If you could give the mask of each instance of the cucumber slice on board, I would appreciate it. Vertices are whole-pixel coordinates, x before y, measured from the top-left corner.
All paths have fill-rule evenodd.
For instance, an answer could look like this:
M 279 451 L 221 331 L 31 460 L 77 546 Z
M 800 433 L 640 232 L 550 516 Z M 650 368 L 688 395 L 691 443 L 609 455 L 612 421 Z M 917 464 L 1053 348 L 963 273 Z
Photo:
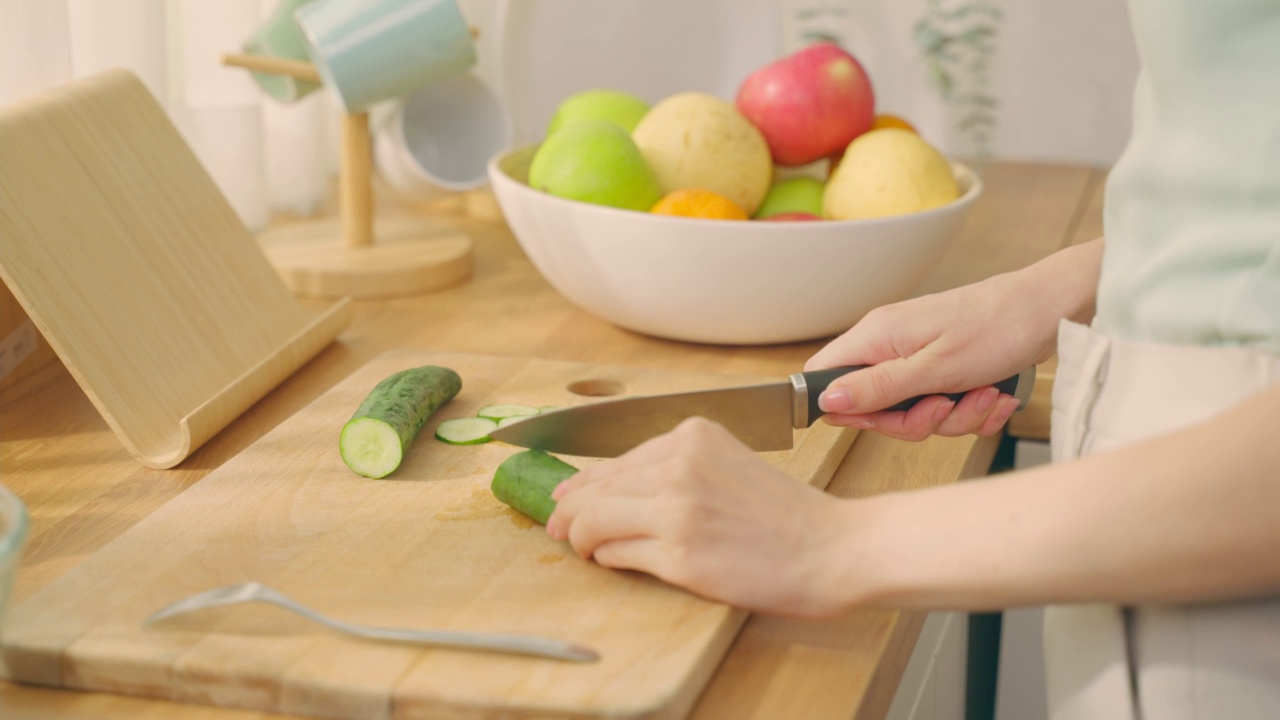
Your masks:
M 490 442 L 489 433 L 499 427 L 499 423 L 487 418 L 475 417 L 451 419 L 441 422 L 436 428 L 435 437 L 445 443 L 456 445 L 472 445 Z
M 501 428 L 528 418 L 529 416 L 510 416 L 502 419 L 497 423 L 497 427 Z
M 496 422 L 508 417 L 520 417 L 536 415 L 540 412 L 538 408 L 529 406 L 512 404 L 497 404 L 483 407 L 477 413 L 477 417 L 487 418 Z
M 424 366 L 398 372 L 381 381 L 368 395 L 342 429 L 339 440 L 340 454 L 350 469 L 365 477 L 380 478 L 387 476 L 399 467 L 408 448 L 432 413 L 454 397 L 461 390 L 461 379 L 453 369 L 435 366 Z
M 509 457 L 498 466 L 490 488 L 497 499 L 544 525 L 556 507 L 556 503 L 551 497 L 552 491 L 563 481 L 577 472 L 577 468 L 541 450 L 526 450 Z

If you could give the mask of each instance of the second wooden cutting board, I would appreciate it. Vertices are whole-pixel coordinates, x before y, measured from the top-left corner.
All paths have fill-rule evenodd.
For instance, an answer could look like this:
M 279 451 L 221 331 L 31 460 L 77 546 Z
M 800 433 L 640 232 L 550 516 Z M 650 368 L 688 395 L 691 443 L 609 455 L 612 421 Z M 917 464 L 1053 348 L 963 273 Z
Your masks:
M 432 430 L 441 420 L 471 415 L 491 403 L 568 406 L 599 399 L 573 392 L 661 393 L 740 384 L 763 379 L 676 373 L 507 357 L 405 350 L 381 355 L 178 497 L 12 611 L 3 643 L 4 674 L 19 682 L 167 698 L 181 701 L 337 718 L 681 717 L 686 714 L 746 616 L 638 573 L 611 571 L 582 560 L 536 525 L 497 502 L 489 490 L 493 469 L 518 449 L 497 443 L 456 447 L 435 441 Z M 380 644 L 339 636 L 273 607 L 253 605 L 208 610 L 144 628 L 140 623 L 155 610 L 194 592 L 249 580 L 260 581 L 333 618 L 376 626 L 536 634 L 581 643 L 601 652 L 599 663 L 581 664 L 486 653 Z M 463 377 L 462 393 L 430 419 L 399 470 L 384 481 L 361 478 L 345 468 L 337 452 L 337 433 L 367 392 L 381 379 L 401 369 L 428 364 L 452 367 Z M 854 435 L 821 424 L 797 434 L 797 449 L 766 456 L 798 480 L 824 487 Z M 580 468 L 593 460 L 566 457 Z

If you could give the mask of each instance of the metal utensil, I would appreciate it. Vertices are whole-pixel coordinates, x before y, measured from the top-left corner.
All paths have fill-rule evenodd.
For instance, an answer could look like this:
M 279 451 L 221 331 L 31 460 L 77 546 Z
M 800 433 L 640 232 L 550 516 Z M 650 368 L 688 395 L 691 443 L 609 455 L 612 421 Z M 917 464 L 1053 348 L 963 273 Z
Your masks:
M 765 384 L 610 400 L 566 408 L 523 418 L 489 433 L 491 439 L 520 446 L 577 456 L 616 457 L 652 437 L 668 432 L 688 418 L 698 416 L 720 423 L 746 445 L 757 451 L 785 450 L 793 447 L 793 430 L 807 428 L 823 414 L 817 403 L 820 395 L 834 379 L 866 366 L 848 366 L 794 374 L 785 380 Z M 1001 391 L 1019 400 L 1019 410 L 1026 405 L 1034 383 L 1035 367 L 1031 367 L 994 385 Z M 917 396 L 887 409 L 906 410 L 926 396 Z M 958 401 L 965 393 L 939 393 Z
M 143 623 L 150 624 L 168 618 L 208 608 L 253 602 L 272 604 L 340 632 L 368 639 L 522 654 L 578 662 L 593 662 L 599 659 L 598 652 L 583 646 L 535 636 L 451 631 L 421 631 L 362 626 L 335 620 L 309 609 L 270 587 L 254 581 L 212 589 L 195 594 L 159 610 Z

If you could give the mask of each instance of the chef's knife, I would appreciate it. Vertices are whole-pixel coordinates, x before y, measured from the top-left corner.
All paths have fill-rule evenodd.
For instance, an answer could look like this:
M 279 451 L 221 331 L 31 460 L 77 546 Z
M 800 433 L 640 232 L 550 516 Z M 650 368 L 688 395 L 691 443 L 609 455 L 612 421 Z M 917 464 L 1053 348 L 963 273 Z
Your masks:
M 818 406 L 818 397 L 834 379 L 867 366 L 850 366 L 794 374 L 782 382 L 650 396 L 622 398 L 551 411 L 517 421 L 490 433 L 490 438 L 511 444 L 574 456 L 616 457 L 650 438 L 672 430 L 687 418 L 699 416 L 718 422 L 754 450 L 763 452 L 790 449 L 793 444 L 793 429 L 809 428 L 823 413 Z M 1001 392 L 1017 397 L 1019 411 L 1024 407 L 1034 384 L 1035 366 L 995 384 Z M 918 396 L 893 406 L 892 410 L 905 410 L 927 396 Z M 942 393 L 957 402 L 965 393 Z

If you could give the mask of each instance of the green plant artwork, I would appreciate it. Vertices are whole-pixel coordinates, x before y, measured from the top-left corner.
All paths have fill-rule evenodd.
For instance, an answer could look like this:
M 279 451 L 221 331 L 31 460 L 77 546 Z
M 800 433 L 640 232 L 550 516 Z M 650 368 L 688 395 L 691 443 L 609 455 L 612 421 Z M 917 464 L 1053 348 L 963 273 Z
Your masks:
M 990 92 L 990 68 L 996 52 L 997 29 L 1002 18 L 1001 10 L 992 3 L 979 0 L 926 0 L 926 13 L 914 27 L 914 39 L 923 56 L 931 83 L 939 92 L 944 101 L 956 110 L 956 128 L 969 144 L 976 159 L 984 159 L 990 157 L 992 140 L 997 124 L 998 101 Z

